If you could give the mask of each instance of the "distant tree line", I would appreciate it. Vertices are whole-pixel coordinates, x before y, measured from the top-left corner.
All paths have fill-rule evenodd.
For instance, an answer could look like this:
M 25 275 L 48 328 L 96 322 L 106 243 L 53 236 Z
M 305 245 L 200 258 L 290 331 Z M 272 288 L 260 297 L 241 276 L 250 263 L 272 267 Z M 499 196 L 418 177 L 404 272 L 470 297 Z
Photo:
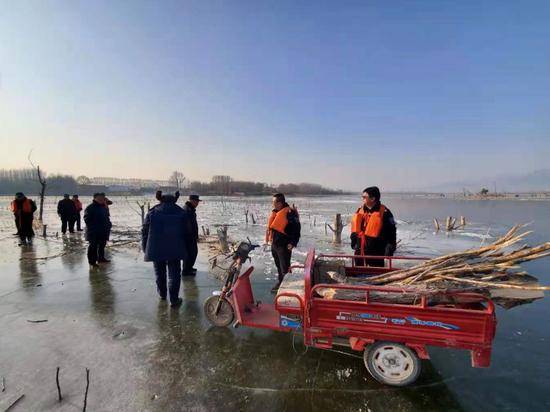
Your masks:
M 334 190 L 326 188 L 318 184 L 307 183 L 272 185 L 259 182 L 243 181 L 234 181 L 228 176 L 217 176 L 210 182 L 188 181 L 181 172 L 174 172 L 170 178 L 170 187 L 161 188 L 165 190 L 181 190 L 184 194 L 194 192 L 204 195 L 269 195 L 276 192 L 280 192 L 291 195 L 321 195 L 342 194 L 342 190 Z M 40 190 L 40 185 L 37 179 L 36 170 L 30 169 L 5 170 L 0 169 L 0 195 L 12 195 L 19 191 L 29 195 L 36 195 Z M 47 175 L 47 182 L 46 195 L 61 195 L 65 193 L 72 194 L 90 195 L 95 191 L 109 191 L 109 187 L 90 184 L 90 179 L 85 176 L 74 177 L 69 175 L 58 175 Z M 160 188 L 157 187 L 142 187 L 140 188 L 129 188 L 124 194 L 137 195 L 151 192 Z
M 261 182 L 239 181 L 235 181 L 225 182 L 215 181 L 208 183 L 196 181 L 191 181 L 188 187 L 189 191 L 199 193 L 205 195 L 224 195 L 228 196 L 235 195 L 268 195 L 279 192 L 291 195 L 326 195 L 343 194 L 344 192 L 340 190 L 335 190 L 329 189 L 317 184 L 307 183 L 291 184 L 269 185 Z
M 0 194 L 7 195 L 15 194 L 17 192 L 22 192 L 26 194 L 33 195 L 40 192 L 40 184 L 37 178 L 36 170 L 29 168 L 28 169 L 8 170 L 0 170 Z M 78 184 L 72 176 L 64 175 L 51 175 L 47 177 L 47 185 L 46 194 L 72 193 L 76 193 L 78 188 Z

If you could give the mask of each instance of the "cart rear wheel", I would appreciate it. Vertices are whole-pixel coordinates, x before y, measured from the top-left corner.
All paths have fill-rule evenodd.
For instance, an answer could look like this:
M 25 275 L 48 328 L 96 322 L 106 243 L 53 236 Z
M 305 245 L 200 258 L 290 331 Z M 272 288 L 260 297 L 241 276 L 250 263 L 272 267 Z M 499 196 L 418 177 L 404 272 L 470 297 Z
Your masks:
M 207 318 L 212 325 L 222 327 L 230 325 L 233 321 L 234 317 L 234 312 L 233 308 L 229 302 L 224 298 L 222 299 L 219 312 L 216 315 L 216 308 L 218 304 L 220 297 L 218 296 L 211 296 L 205 301 L 204 306 L 204 312 Z
M 421 364 L 417 355 L 413 350 L 402 344 L 390 342 L 378 342 L 365 349 L 364 356 L 364 362 L 370 374 L 378 381 L 384 384 L 395 386 L 405 386 L 415 382 L 420 373 L 421 368 Z

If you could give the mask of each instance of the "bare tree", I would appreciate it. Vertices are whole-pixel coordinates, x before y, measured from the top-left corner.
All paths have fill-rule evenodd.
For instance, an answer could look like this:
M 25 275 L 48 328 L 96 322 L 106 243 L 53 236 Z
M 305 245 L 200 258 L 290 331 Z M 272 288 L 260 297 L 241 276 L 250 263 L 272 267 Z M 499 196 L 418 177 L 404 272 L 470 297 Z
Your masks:
M 179 190 L 185 187 L 185 181 L 187 180 L 183 173 L 179 171 L 173 171 L 171 175 L 169 180 L 170 184 L 177 188 Z
M 31 159 L 31 157 L 33 149 L 31 149 L 29 153 L 28 158 L 29 162 L 33 168 L 34 169 L 36 170 L 37 179 L 41 186 L 40 195 L 39 217 L 39 221 L 42 222 L 43 218 L 43 209 L 45 193 L 47 183 L 46 180 L 45 176 L 42 172 L 39 165 L 37 166 L 34 165 Z

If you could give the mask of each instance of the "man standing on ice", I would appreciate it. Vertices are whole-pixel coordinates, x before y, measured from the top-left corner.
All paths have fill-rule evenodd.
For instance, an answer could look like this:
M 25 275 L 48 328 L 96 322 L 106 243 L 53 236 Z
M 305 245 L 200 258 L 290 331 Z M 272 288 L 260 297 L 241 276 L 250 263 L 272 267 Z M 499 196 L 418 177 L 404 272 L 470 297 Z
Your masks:
M 72 200 L 75 205 L 77 213 L 76 216 L 76 225 L 77 231 L 82 231 L 81 224 L 81 212 L 83 209 L 82 203 L 79 199 L 79 196 L 75 193 L 72 198 Z
M 97 267 L 99 263 L 107 263 L 110 261 L 105 258 L 105 247 L 108 240 L 112 225 L 110 220 L 108 208 L 105 207 L 105 193 L 95 193 L 93 197 L 93 202 L 85 209 L 84 216 L 84 220 L 86 224 L 86 238 L 89 243 L 87 255 L 90 266 L 93 268 Z
M 187 257 L 183 260 L 182 276 L 196 276 L 197 269 L 193 267 L 196 261 L 198 253 L 198 240 L 199 236 L 198 231 L 198 226 L 196 214 L 196 209 L 201 201 L 199 195 L 195 194 L 191 194 L 188 199 L 183 208 L 186 215 L 186 226 L 187 224 L 186 238 Z
M 396 248 L 396 225 L 391 211 L 384 205 L 380 203 L 380 192 L 377 186 L 365 188 L 362 194 L 363 206 L 358 209 L 352 218 L 351 225 L 351 246 L 354 250 L 356 255 L 383 256 L 392 256 Z M 384 267 L 384 259 L 356 259 L 356 265 L 363 266 L 367 265 L 369 266 Z
M 272 255 L 278 272 L 278 283 L 271 289 L 272 293 L 276 293 L 285 275 L 289 272 L 292 252 L 299 242 L 301 229 L 298 212 L 294 207 L 290 207 L 286 202 L 285 195 L 281 193 L 277 193 L 273 195 L 272 201 L 273 209 L 269 218 L 266 233 L 266 242 L 271 244 Z
M 33 225 L 34 213 L 37 209 L 35 202 L 27 198 L 22 192 L 16 193 L 15 198 L 11 203 L 11 210 L 14 215 L 17 232 L 20 238 L 20 246 L 32 243 L 32 239 L 34 236 Z
M 179 191 L 172 195 L 163 195 L 161 191 L 157 191 L 156 197 L 160 203 L 152 208 L 146 216 L 142 229 L 142 245 L 145 261 L 153 261 L 156 279 L 157 291 L 161 300 L 166 300 L 169 296 L 171 305 L 174 309 L 181 305 L 182 301 L 179 295 L 181 280 L 181 261 L 187 257 L 186 242 L 186 215 L 183 209 L 176 204 L 179 197 Z
M 70 198 L 69 194 L 64 194 L 64 198 L 58 202 L 57 211 L 62 223 L 62 229 L 61 227 L 62 235 L 66 233 L 68 227 L 70 233 L 74 233 L 74 225 L 76 221 L 77 215 L 77 208 L 74 202 Z

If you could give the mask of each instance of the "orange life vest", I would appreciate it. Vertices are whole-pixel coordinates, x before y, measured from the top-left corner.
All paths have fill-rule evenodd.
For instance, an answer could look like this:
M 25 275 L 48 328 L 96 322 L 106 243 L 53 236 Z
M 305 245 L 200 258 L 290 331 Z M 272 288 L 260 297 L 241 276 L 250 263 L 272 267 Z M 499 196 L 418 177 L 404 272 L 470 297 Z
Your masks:
M 359 208 L 352 218 L 351 225 L 351 232 L 356 233 L 361 240 L 361 249 L 363 252 L 365 245 L 365 237 L 378 238 L 381 232 L 383 224 L 383 216 L 386 210 L 385 206 L 381 204 L 378 211 L 368 212 L 370 211 L 365 212 L 363 207 Z
M 288 214 L 290 211 L 290 207 L 288 206 L 278 211 L 273 210 L 268 220 L 266 235 L 266 242 L 272 241 L 272 230 L 275 230 L 281 233 L 285 234 L 285 229 L 288 224 Z
M 22 213 L 32 213 L 32 202 L 27 198 L 26 197 L 22 204 L 21 209 Z M 17 203 L 14 199 L 11 203 L 11 210 L 14 214 L 15 213 L 19 210 L 17 206 Z
M 83 207 L 82 209 L 82 204 L 80 200 L 78 199 L 73 199 L 73 201 L 75 205 L 78 212 L 82 211 Z

